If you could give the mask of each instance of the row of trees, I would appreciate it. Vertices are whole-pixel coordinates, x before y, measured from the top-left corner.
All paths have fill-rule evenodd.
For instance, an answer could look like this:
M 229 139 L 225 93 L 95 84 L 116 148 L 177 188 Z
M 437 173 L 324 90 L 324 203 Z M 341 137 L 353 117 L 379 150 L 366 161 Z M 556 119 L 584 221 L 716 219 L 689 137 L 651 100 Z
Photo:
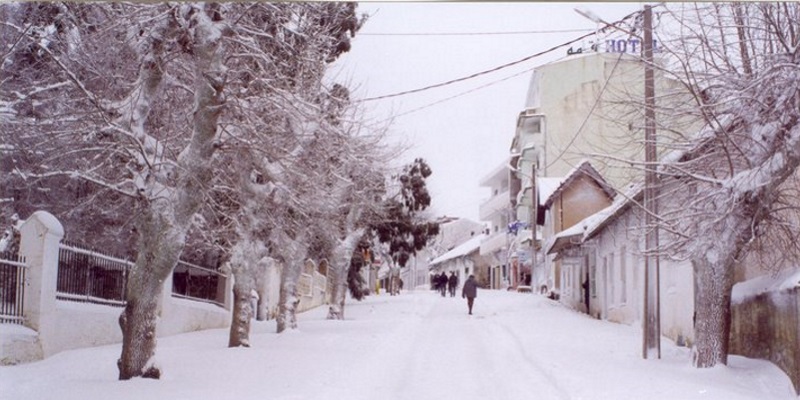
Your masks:
M 366 20 L 356 14 L 356 3 L 226 3 L 222 4 L 68 3 L 16 3 L 0 5 L 5 19 L 0 26 L 2 54 L 0 96 L 2 163 L 3 216 L 23 215 L 44 207 L 69 223 L 71 235 L 137 258 L 128 280 L 127 306 L 120 317 L 124 343 L 118 365 L 120 379 L 161 376 L 155 361 L 158 304 L 163 284 L 186 248 L 189 257 L 214 251 L 229 262 L 234 278 L 234 309 L 229 346 L 249 346 L 250 295 L 266 266 L 277 261 L 283 266 L 278 331 L 296 328 L 297 280 L 305 259 L 326 260 L 335 288 L 328 318 L 343 318 L 348 271 L 361 247 L 385 242 L 388 254 L 401 264 L 439 230 L 421 214 L 431 204 L 424 180 L 432 173 L 424 160 L 417 160 L 391 179 L 387 164 L 395 153 L 384 144 L 383 130 L 366 129 L 350 101 L 347 86 L 325 82 L 325 67 L 350 48 L 350 40 Z M 100 227 L 101 236 L 87 234 Z

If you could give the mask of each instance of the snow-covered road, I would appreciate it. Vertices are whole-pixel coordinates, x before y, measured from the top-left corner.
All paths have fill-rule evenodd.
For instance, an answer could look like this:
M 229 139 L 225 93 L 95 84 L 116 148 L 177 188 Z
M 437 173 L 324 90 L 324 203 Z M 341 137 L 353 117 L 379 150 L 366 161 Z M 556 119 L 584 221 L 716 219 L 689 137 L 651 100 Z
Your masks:
M 430 291 L 404 292 L 399 296 L 372 296 L 363 302 L 349 302 L 344 321 L 326 321 L 323 307 L 300 315 L 300 330 L 278 335 L 273 321 L 255 323 L 251 348 L 227 349 L 227 330 L 205 331 L 159 339 L 158 356 L 165 376 L 159 381 L 138 379 L 125 382 L 117 382 L 115 362 L 121 350 L 118 345 L 64 352 L 41 362 L 0 368 L 0 399 L 65 399 L 88 400 L 123 399 L 249 399 L 314 400 L 585 399 L 796 399 L 788 377 L 770 363 L 732 356 L 729 366 L 703 370 L 692 369 L 690 351 L 663 340 L 661 360 L 642 360 L 640 328 L 595 320 L 536 295 L 480 290 L 472 317 L 467 315 L 466 304 L 461 298 L 443 298 Z
M 569 398 L 568 394 L 560 390 L 535 360 L 522 351 L 520 332 L 510 328 L 495 317 L 501 311 L 493 307 L 496 303 L 482 302 L 484 295 L 477 302 L 475 315 L 468 315 L 465 301 L 459 298 L 443 298 L 434 296 L 433 302 L 429 296 L 413 298 L 408 316 L 403 324 L 393 333 L 390 341 L 398 346 L 388 346 L 380 357 L 394 361 L 385 364 L 398 369 L 387 371 L 382 380 L 389 392 L 398 399 L 521 399 L 530 394 L 532 385 L 537 387 L 538 395 L 548 399 Z

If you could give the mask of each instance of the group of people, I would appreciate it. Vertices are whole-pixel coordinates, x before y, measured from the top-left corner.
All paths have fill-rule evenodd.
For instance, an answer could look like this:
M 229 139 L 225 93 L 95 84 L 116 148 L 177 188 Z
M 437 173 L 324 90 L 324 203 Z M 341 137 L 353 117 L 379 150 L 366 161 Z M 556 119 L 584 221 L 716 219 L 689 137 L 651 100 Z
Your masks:
M 434 289 L 440 292 L 442 297 L 446 297 L 446 293 L 450 292 L 449 293 L 451 297 L 454 297 L 456 289 L 458 286 L 458 278 L 453 271 L 451 272 L 449 278 L 444 271 L 439 275 L 434 275 L 433 278 Z
M 446 297 L 446 293 L 449 293 L 451 297 L 454 297 L 459 283 L 459 278 L 451 270 L 449 278 L 445 272 L 432 276 L 432 283 L 435 290 L 439 291 L 442 297 Z M 462 298 L 466 298 L 469 312 L 471 316 L 474 300 L 477 295 L 477 283 L 475 280 L 474 275 L 470 275 L 462 288 Z

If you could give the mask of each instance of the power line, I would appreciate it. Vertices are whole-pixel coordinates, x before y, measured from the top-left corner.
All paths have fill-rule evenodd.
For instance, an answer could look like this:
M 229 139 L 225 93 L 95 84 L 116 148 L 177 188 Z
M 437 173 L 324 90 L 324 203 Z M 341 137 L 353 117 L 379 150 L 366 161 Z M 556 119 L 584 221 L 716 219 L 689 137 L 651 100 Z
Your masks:
M 563 29 L 559 30 L 544 30 L 522 31 L 489 32 L 408 32 L 404 33 L 398 32 L 393 33 L 387 32 L 381 32 L 369 33 L 359 32 L 357 36 L 477 36 L 500 35 L 517 35 L 540 34 L 571 33 L 595 31 L 593 29 Z
M 385 122 L 389 120 L 403 116 L 423 110 L 468 94 L 481 90 L 485 88 L 511 79 L 524 74 L 528 73 L 535 68 L 530 68 L 498 80 L 496 80 L 469 90 L 464 91 L 454 95 L 408 110 L 381 121 L 381 122 Z
M 593 30 L 593 32 L 579 37 L 565 43 L 554 46 L 548 49 L 512 62 L 507 63 L 491 69 L 472 74 L 468 76 L 451 80 L 436 84 L 431 85 L 416 89 L 399 92 L 387 95 L 379 96 L 354 101 L 357 102 L 363 102 L 379 100 L 416 93 L 431 89 L 450 85 L 459 82 L 464 81 L 501 70 L 524 62 L 551 52 L 589 37 L 595 34 Z
M 403 91 L 391 94 L 368 98 L 353 101 L 355 103 L 379 100 L 401 96 L 416 93 L 457 83 L 495 72 L 530 60 L 552 52 L 566 46 L 568 46 L 587 38 L 596 35 L 597 30 L 581 36 L 561 44 L 552 47 L 548 49 L 528 56 L 521 59 L 463 77 L 415 89 Z M 635 11 L 619 20 L 608 25 L 613 26 L 622 22 L 633 16 L 638 14 L 642 11 Z

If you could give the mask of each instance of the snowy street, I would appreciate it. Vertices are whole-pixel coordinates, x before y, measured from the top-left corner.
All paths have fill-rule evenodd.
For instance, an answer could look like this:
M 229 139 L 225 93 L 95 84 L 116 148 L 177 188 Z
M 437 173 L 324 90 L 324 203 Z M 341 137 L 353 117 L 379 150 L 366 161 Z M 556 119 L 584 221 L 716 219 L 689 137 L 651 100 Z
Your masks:
M 300 315 L 300 330 L 276 335 L 274 321 L 254 323 L 251 348 L 226 348 L 228 330 L 214 330 L 160 338 L 157 353 L 164 375 L 160 381 L 145 379 L 118 382 L 115 362 L 121 345 L 108 346 L 64 352 L 40 362 L 0 368 L 0 399 L 230 399 L 316 400 L 429 399 L 795 399 L 790 380 L 776 367 L 767 362 L 731 356 L 730 365 L 706 370 L 692 368 L 690 351 L 663 340 L 661 361 L 641 359 L 641 334 L 638 326 L 628 326 L 595 320 L 536 295 L 480 290 L 472 317 L 467 314 L 466 301 L 422 290 L 393 297 L 384 294 L 359 302 L 349 301 L 345 321 L 326 321 L 324 306 Z

